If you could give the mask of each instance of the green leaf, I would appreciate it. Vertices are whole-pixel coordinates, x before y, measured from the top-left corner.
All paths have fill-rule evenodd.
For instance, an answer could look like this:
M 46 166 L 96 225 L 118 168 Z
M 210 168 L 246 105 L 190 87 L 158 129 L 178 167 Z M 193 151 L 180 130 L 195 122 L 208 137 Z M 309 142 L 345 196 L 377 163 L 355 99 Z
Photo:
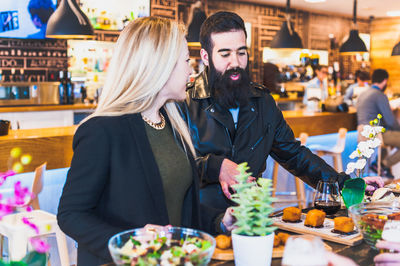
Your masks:
M 366 185 L 365 181 L 361 178 L 355 178 L 353 179 L 349 179 L 345 181 L 344 186 L 342 190 L 342 196 L 345 204 L 347 208 L 348 208 L 353 205 L 360 203 L 363 201 L 366 187 Z
M 13 266 L 21 266 L 25 265 L 34 266 L 45 266 L 47 261 L 47 254 L 43 253 L 35 252 L 37 251 L 31 251 L 33 252 L 29 252 L 22 260 L 22 261 L 20 262 L 24 264 L 10 264 Z

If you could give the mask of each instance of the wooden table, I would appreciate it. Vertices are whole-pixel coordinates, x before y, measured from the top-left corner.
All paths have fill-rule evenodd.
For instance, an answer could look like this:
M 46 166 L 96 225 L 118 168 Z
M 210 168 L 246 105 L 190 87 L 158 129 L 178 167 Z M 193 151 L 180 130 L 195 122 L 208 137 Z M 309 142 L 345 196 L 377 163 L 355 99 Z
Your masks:
M 25 167 L 24 172 L 34 171 L 35 167 L 46 161 L 48 162 L 47 169 L 53 169 L 69 167 L 73 155 L 72 146 L 73 136 L 77 126 L 72 126 L 68 127 L 17 130 L 10 130 L 9 135 L 5 136 L 0 136 L 0 172 L 8 170 L 10 165 L 8 163 L 10 150 L 15 147 L 21 147 L 24 153 L 28 153 L 32 155 L 33 159 L 32 163 Z M 283 114 L 287 122 L 293 129 L 295 136 L 299 136 L 300 132 L 307 132 L 310 136 L 323 134 L 336 133 L 340 127 L 345 127 L 349 130 L 356 130 L 356 112 L 342 113 L 318 112 L 313 114 L 302 111 L 284 111 Z

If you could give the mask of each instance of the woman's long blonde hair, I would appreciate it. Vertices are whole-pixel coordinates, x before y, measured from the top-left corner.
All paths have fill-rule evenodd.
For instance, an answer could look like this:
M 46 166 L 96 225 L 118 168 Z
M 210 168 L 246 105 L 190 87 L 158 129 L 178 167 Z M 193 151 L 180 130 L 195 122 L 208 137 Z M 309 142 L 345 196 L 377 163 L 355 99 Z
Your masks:
M 95 116 L 116 116 L 125 114 L 138 113 L 145 111 L 154 103 L 157 96 L 168 80 L 176 64 L 185 44 L 185 27 L 173 21 L 167 19 L 155 17 L 146 17 L 134 20 L 127 25 L 121 33 L 116 44 L 113 56 L 111 60 L 106 80 L 95 112 L 84 121 Z M 182 141 L 186 143 L 194 156 L 195 152 L 188 129 L 177 108 L 176 103 L 172 101 L 165 102 L 164 108 L 167 113 L 173 128 L 179 135 Z

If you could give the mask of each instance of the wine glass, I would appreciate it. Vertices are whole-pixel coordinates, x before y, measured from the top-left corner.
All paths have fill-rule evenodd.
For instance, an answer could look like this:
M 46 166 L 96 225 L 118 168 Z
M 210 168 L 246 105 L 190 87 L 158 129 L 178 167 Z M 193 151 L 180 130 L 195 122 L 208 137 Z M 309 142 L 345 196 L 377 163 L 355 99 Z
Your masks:
M 282 262 L 282 266 L 321 266 L 328 265 L 328 262 L 324 245 L 320 237 L 316 236 L 308 235 L 301 235 L 299 236 L 292 236 L 288 238 L 285 247 Z
M 338 182 L 334 181 L 324 180 L 320 180 L 317 185 L 316 192 L 314 198 L 314 208 L 322 210 L 328 215 L 332 215 L 336 213 L 341 207 L 340 197 L 339 190 Z

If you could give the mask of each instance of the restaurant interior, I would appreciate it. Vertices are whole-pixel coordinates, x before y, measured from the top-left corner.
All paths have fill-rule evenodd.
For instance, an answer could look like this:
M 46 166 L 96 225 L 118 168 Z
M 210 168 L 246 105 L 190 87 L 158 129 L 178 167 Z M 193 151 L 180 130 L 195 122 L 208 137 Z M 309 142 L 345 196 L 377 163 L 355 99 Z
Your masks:
M 300 142 L 339 172 L 345 172 L 354 160 L 354 151 L 361 153 L 358 145 L 363 139 L 363 128 L 357 120 L 357 99 L 365 90 L 347 98 L 348 88 L 357 82 L 357 73 L 368 73 L 364 85 L 353 88 L 371 89 L 373 72 L 378 69 L 385 69 L 389 76 L 385 92 L 395 119 L 400 120 L 400 1 L 388 0 L 176 0 L 48 0 L 52 13 L 47 25 L 39 27 L 28 7 L 33 0 L 2 0 L 0 7 L 0 213 L 8 197 L 16 196 L 15 181 L 32 191 L 31 198 L 27 203 L 39 215 L 32 218 L 40 227 L 52 228 L 43 233 L 32 233 L 16 218 L 23 217 L 24 209 L 18 207 L 0 220 L 0 254 L 3 260 L 20 260 L 33 249 L 28 237 L 45 236 L 50 246 L 46 259 L 48 265 L 77 265 L 77 243 L 57 226 L 57 209 L 74 153 L 72 147 L 74 135 L 81 121 L 94 112 L 105 82 L 117 39 L 127 24 L 141 17 L 154 16 L 165 18 L 184 24 L 188 30 L 188 45 L 192 72 L 188 82 L 192 82 L 206 68 L 199 52 L 202 48 L 198 38 L 201 22 L 195 20 L 196 12 L 209 16 L 219 11 L 235 12 L 243 19 L 247 33 L 246 43 L 248 56 L 249 75 L 252 81 L 262 85 L 273 98 L 294 135 Z M 302 210 L 301 217 L 307 219 L 305 213 L 313 209 L 322 193 L 335 194 L 330 190 L 323 192 L 304 183 L 269 156 L 262 177 L 271 180 L 273 198 L 271 218 L 278 229 L 275 233 L 275 239 L 278 243 L 268 261 L 260 264 L 247 264 L 237 260 L 235 247 L 220 248 L 219 243 L 208 265 L 314 265 L 308 249 L 301 254 L 290 252 L 290 248 L 301 249 L 293 240 L 286 242 L 289 235 L 313 236 L 306 241 L 323 250 L 351 259 L 358 265 L 374 265 L 374 258 L 380 251 L 375 247 L 376 241 L 383 238 L 384 224 L 392 219 L 386 215 L 400 213 L 400 169 L 399 162 L 387 167 L 381 164 L 385 154 L 395 154 L 398 148 L 382 143 L 382 133 L 377 133 L 381 144 L 375 147 L 357 176 L 381 176 L 385 184 L 384 190 L 363 200 L 363 204 L 378 202 L 377 218 L 371 222 L 362 218 L 365 213 L 350 214 L 340 192 L 336 195 L 341 206 L 340 215 L 352 218 L 351 234 L 335 234 L 329 230 L 306 227 L 301 223 L 285 223 L 283 218 L 291 207 Z M 324 66 L 326 98 L 322 94 L 320 88 L 309 88 L 310 84 L 319 71 L 318 66 Z M 77 10 L 88 23 L 84 25 L 74 22 L 76 14 L 70 10 Z M 296 257 L 300 258 L 309 257 L 306 264 L 297 264 L 288 258 Z M 325 219 L 334 230 L 335 213 Z M 400 233 L 400 225 L 393 225 L 390 229 Z M 354 265 L 339 259 L 336 265 Z M 375 229 L 381 233 L 374 238 L 369 235 Z M 370 224 L 363 228 L 362 221 Z

